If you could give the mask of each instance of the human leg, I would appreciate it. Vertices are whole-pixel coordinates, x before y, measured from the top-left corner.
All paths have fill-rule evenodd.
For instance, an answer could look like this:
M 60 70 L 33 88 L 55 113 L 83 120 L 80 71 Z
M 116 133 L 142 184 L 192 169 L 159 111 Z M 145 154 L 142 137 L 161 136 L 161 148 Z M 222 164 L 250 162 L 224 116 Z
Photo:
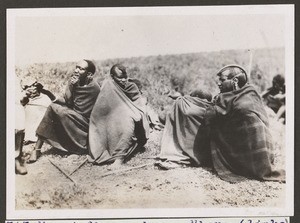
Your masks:
M 41 148 L 44 142 L 41 138 L 38 138 L 37 142 L 36 143 L 33 151 L 32 152 L 30 157 L 28 161 L 30 163 L 36 162 L 39 157 L 40 157 L 41 153 Z
M 80 114 L 71 109 L 66 106 L 61 105 L 53 103 L 49 107 L 46 113 L 36 131 L 36 134 L 47 143 L 54 147 L 66 150 L 72 153 L 83 154 L 87 152 L 87 135 L 89 127 L 89 120 Z
M 27 174 L 27 170 L 25 166 L 24 160 L 22 158 L 22 154 L 23 142 L 25 134 L 24 128 L 23 130 L 15 130 L 15 166 L 15 173 L 18 174 L 24 175 Z
M 122 167 L 123 163 L 124 163 L 124 159 L 120 158 L 117 158 L 112 164 L 107 167 L 108 170 L 116 170 Z

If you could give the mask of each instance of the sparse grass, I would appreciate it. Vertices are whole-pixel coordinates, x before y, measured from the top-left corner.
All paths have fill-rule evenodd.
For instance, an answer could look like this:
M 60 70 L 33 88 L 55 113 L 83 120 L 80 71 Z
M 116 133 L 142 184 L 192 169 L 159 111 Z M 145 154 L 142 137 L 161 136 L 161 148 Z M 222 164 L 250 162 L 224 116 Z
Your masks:
M 248 69 L 249 59 L 249 52 L 246 50 L 230 50 L 225 51 L 206 53 L 199 53 L 175 55 L 155 56 L 127 58 L 113 59 L 109 59 L 101 61 L 95 61 L 97 69 L 95 78 L 101 81 L 105 78 L 113 64 L 118 63 L 124 64 L 127 68 L 130 77 L 139 79 L 143 86 L 143 91 L 149 102 L 156 110 L 172 102 L 173 101 L 167 99 L 166 92 L 171 89 L 177 84 L 179 90 L 186 94 L 190 93 L 194 88 L 206 88 L 214 95 L 218 93 L 215 74 L 224 65 L 235 63 L 240 65 Z M 16 74 L 22 78 L 33 77 L 37 79 L 49 90 L 59 96 L 63 91 L 68 78 L 73 71 L 76 61 L 67 63 L 54 63 L 34 64 L 24 68 L 16 67 Z M 253 55 L 252 70 L 250 80 L 257 88 L 260 92 L 271 85 L 271 80 L 274 75 L 278 73 L 284 74 L 284 48 L 276 48 L 274 49 L 260 49 L 255 51 Z

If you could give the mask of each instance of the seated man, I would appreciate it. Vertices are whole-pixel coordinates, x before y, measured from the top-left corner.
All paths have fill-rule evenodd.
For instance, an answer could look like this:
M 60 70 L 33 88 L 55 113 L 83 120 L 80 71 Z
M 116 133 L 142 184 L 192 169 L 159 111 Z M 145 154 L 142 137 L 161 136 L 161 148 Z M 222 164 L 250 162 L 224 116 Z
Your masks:
M 222 68 L 217 74 L 219 81 L 218 85 L 220 89 L 220 93 L 215 99 L 216 116 L 211 129 L 211 150 L 213 166 L 219 176 L 224 180 L 231 182 L 237 182 L 242 180 L 246 177 L 260 180 L 285 181 L 284 171 L 275 171 L 273 164 L 273 142 L 270 134 L 268 117 L 265 110 L 260 96 L 253 86 L 249 84 L 246 72 L 242 67 L 235 65 L 229 65 Z
M 200 166 L 205 166 L 210 164 L 209 128 L 207 124 L 210 117 L 214 114 L 213 105 L 211 102 L 212 96 L 210 93 L 201 89 L 192 91 L 190 95 L 180 97 L 175 101 L 171 110 L 166 116 L 166 122 L 161 143 L 161 149 L 159 157 L 162 161 L 156 163 L 156 165 L 162 169 L 170 169 L 187 165 Z
M 114 162 L 111 168 L 117 168 L 126 161 L 132 153 L 140 148 L 146 143 L 148 136 L 149 124 L 148 124 L 145 112 L 145 103 L 137 86 L 134 82 L 129 82 L 126 69 L 123 65 L 115 64 L 110 71 L 110 77 L 106 78 L 101 88 L 101 91 L 91 114 L 89 133 L 89 152 L 88 161 L 97 164 L 106 164 Z
M 81 60 L 76 66 L 75 70 L 68 83 L 63 98 L 58 98 L 53 101 L 48 108 L 43 118 L 36 131 L 38 138 L 37 142 L 29 160 L 29 162 L 35 162 L 39 156 L 41 147 L 44 141 L 56 148 L 78 154 L 83 154 L 87 153 L 87 141 L 89 125 L 89 120 L 91 112 L 100 91 L 100 86 L 93 78 L 95 71 L 95 66 L 90 60 Z
M 268 88 L 265 92 L 262 93 L 262 97 L 264 100 L 265 104 L 273 110 L 276 114 L 277 121 L 278 120 L 283 119 L 284 122 L 285 116 L 285 79 L 281 74 L 277 74 L 277 75 L 273 77 L 272 83 L 272 87 Z

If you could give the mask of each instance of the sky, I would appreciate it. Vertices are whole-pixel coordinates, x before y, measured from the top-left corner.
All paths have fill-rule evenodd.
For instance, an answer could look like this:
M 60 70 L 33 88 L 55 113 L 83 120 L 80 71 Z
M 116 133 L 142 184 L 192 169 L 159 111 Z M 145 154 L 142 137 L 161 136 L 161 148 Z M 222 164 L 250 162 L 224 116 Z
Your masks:
M 246 7 L 240 8 L 228 7 L 223 10 L 212 8 L 199 7 L 188 10 L 184 8 L 170 7 L 166 9 L 156 10 L 152 8 L 142 11 L 133 10 L 126 11 L 127 8 L 119 8 L 117 12 L 106 9 L 94 9 L 90 11 L 86 9 L 52 10 L 18 10 L 13 14 L 11 26 L 16 65 L 20 65 L 43 62 L 56 62 L 77 61 L 83 58 L 97 60 L 113 58 L 188 53 L 208 51 L 216 51 L 230 49 L 248 49 L 268 47 L 285 47 L 285 20 L 284 13 L 272 13 L 272 9 L 263 11 L 250 9 Z

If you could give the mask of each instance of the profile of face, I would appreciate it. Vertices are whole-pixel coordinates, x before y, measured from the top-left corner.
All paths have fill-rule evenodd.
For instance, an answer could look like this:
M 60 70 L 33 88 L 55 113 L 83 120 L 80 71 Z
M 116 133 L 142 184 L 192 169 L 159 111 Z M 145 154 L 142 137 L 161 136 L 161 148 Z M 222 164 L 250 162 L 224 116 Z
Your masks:
M 220 94 L 221 93 L 229 92 L 234 90 L 234 83 L 232 79 L 232 77 L 230 77 L 230 70 L 224 70 L 224 71 L 218 74 L 219 80 L 218 78 L 218 83 L 217 83 L 220 90 Z
M 284 87 L 285 80 L 283 76 L 279 74 L 277 75 L 273 78 L 272 83 L 273 88 L 279 91 L 283 89 Z
M 124 87 L 126 86 L 124 85 L 126 85 L 128 81 L 128 77 L 126 72 L 125 69 L 120 69 L 117 67 L 115 67 L 112 74 L 111 75 L 113 79 L 119 86 Z
M 79 80 L 79 82 L 83 82 L 86 78 L 88 75 L 88 63 L 86 61 L 82 60 L 83 61 L 79 61 L 76 65 L 75 69 L 71 78 L 72 85 L 73 84 L 74 84 L 78 82 Z

